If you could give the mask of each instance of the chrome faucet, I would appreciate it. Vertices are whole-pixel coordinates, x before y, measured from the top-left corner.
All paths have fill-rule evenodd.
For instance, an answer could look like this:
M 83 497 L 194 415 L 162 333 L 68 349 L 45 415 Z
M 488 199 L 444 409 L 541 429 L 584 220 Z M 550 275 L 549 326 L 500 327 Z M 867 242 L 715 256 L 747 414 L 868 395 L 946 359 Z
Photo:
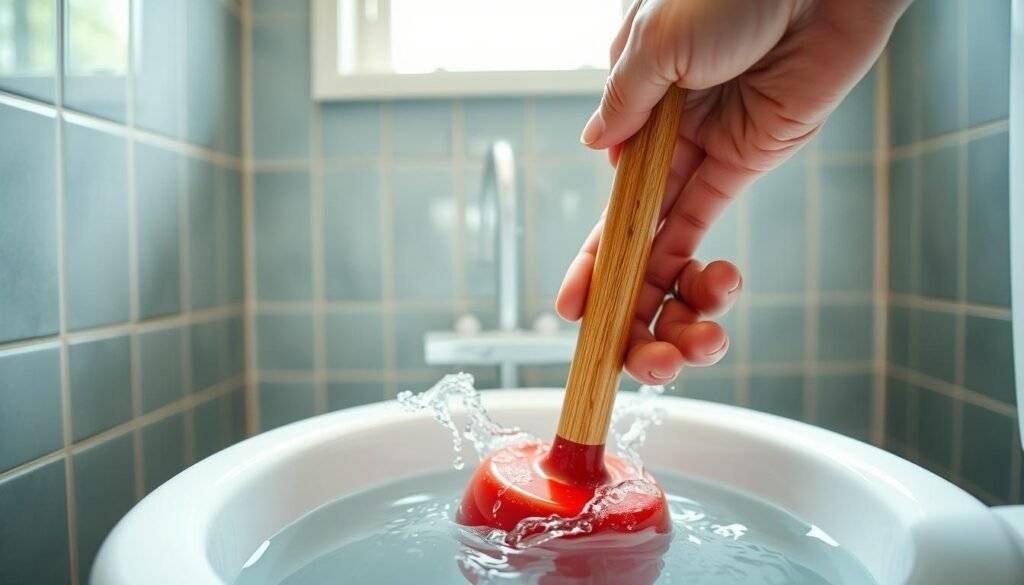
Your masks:
M 519 243 L 520 237 L 519 211 L 516 189 L 516 170 L 513 149 L 507 141 L 501 140 L 492 144 L 487 152 L 477 211 L 481 237 L 477 246 L 471 246 L 481 260 L 496 262 L 499 327 L 501 331 L 511 332 L 519 329 L 520 257 Z M 502 387 L 508 388 L 517 387 L 517 366 L 511 362 L 500 362 L 500 376 Z M 468 219 L 474 217 L 471 209 Z M 494 240 L 488 241 L 491 234 Z

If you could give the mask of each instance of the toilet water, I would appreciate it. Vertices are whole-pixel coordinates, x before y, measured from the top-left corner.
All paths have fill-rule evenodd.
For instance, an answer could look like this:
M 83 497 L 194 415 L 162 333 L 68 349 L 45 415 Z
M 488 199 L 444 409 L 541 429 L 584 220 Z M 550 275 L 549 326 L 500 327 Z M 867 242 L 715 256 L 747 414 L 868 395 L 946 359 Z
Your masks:
M 539 440 L 520 428 L 501 426 L 489 416 L 469 374 L 449 375 L 423 393 L 402 392 L 397 402 L 408 411 L 428 411 L 453 434 L 453 471 L 410 477 L 342 497 L 306 514 L 258 547 L 239 574 L 235 585 L 370 583 L 613 583 L 617 584 L 682 583 L 689 585 L 869 585 L 874 582 L 857 561 L 825 532 L 772 505 L 723 486 L 669 472 L 654 472 L 668 499 L 673 527 L 671 534 L 640 533 L 588 535 L 593 517 L 628 491 L 654 489 L 640 479 L 601 489 L 578 516 L 569 518 L 553 517 L 526 518 L 512 531 L 458 526 L 453 520 L 469 477 L 462 455 L 464 440 L 470 442 L 480 459 L 501 448 Z M 612 418 L 609 446 L 641 471 L 644 465 L 639 453 L 648 429 L 662 421 L 657 399 L 663 388 L 646 386 L 638 393 L 620 393 Z M 464 413 L 465 422 L 460 430 L 456 413 Z

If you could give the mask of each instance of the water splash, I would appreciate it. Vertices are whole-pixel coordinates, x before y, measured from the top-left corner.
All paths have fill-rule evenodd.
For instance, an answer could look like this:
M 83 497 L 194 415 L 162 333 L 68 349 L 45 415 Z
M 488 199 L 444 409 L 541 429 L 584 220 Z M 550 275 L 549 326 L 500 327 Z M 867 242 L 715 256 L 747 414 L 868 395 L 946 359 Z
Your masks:
M 589 534 L 595 523 L 612 507 L 620 503 L 632 492 L 657 496 L 660 492 L 653 483 L 644 478 L 644 465 L 639 451 L 646 440 L 648 428 L 661 424 L 663 413 L 656 400 L 665 392 L 662 386 L 644 386 L 636 393 L 620 393 L 611 417 L 610 439 L 613 450 L 632 465 L 638 478 L 599 488 L 578 515 L 570 517 L 556 515 L 525 518 L 511 531 L 487 529 L 477 535 L 492 545 L 521 550 L 537 547 L 560 538 Z M 499 449 L 540 442 L 538 438 L 517 427 L 504 427 L 493 420 L 483 406 L 480 392 L 474 388 L 472 374 L 460 373 L 445 376 L 431 388 L 418 394 L 406 390 L 397 396 L 398 403 L 408 412 L 429 411 L 437 421 L 450 431 L 456 456 L 453 464 L 456 469 L 464 468 L 463 439 L 470 441 L 480 460 Z M 462 431 L 454 421 L 453 410 L 457 406 L 465 411 L 466 420 Z M 498 496 L 492 510 L 492 516 L 499 512 L 505 487 Z M 503 450 L 498 456 L 516 457 L 517 449 L 512 448 Z
M 616 452 L 631 463 L 639 475 L 643 475 L 644 467 L 639 451 L 646 441 L 648 428 L 662 424 L 664 412 L 658 405 L 657 401 L 664 393 L 664 386 L 645 386 L 641 387 L 637 393 L 619 393 L 612 414 L 609 433 Z
M 512 445 L 539 441 L 539 439 L 517 427 L 503 427 L 492 419 L 482 404 L 480 392 L 475 389 L 473 375 L 466 373 L 459 373 L 445 376 L 431 388 L 418 394 L 406 390 L 397 395 L 397 401 L 406 411 L 415 412 L 426 410 L 432 412 L 435 420 L 451 432 L 455 457 L 453 464 L 456 470 L 464 468 L 463 449 L 463 438 L 469 440 L 481 460 L 493 451 Z M 466 412 L 466 422 L 461 433 L 453 418 L 453 407 L 461 407 Z

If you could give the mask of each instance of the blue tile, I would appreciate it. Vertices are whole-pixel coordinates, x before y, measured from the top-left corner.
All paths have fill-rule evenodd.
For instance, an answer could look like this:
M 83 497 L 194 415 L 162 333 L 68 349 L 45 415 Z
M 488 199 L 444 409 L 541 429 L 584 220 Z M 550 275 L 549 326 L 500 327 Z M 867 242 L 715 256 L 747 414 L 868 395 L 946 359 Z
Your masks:
M 524 100 L 519 98 L 478 98 L 463 101 L 463 110 L 466 154 L 472 159 L 482 160 L 491 144 L 499 140 L 508 141 L 512 147 L 515 155 L 522 157 L 524 152 L 525 118 Z
M 70 345 L 68 354 L 71 403 L 71 419 L 74 441 L 80 440 L 129 420 L 132 415 L 131 392 L 131 371 L 129 341 L 126 336 L 92 341 L 78 342 Z
M 564 388 L 568 375 L 568 366 L 558 365 L 540 365 L 536 366 L 525 366 L 521 368 L 521 387 L 552 388 Z
M 451 169 L 445 167 L 417 166 L 396 167 L 391 174 L 391 187 L 394 195 L 395 273 L 403 284 L 395 289 L 399 300 L 443 300 L 451 298 L 454 286 L 453 269 L 453 253 L 456 207 Z
M 67 318 L 68 326 L 73 330 L 129 320 L 128 214 L 126 144 L 123 138 L 71 124 L 65 124 L 65 204 L 64 208 Z
M 309 59 L 310 50 L 309 35 L 309 19 L 289 19 L 266 21 L 255 20 L 252 27 L 253 59 L 252 83 L 254 155 L 257 160 L 280 159 L 301 159 L 309 156 L 310 130 L 309 120 L 311 110 Z
M 826 166 L 822 172 L 823 188 L 820 201 L 819 255 L 820 269 L 819 282 L 822 291 L 846 291 L 869 292 L 874 288 L 874 174 L 871 166 L 859 166 Z
M 918 420 L 917 437 L 917 448 L 922 462 L 925 466 L 938 471 L 947 472 L 952 466 L 952 451 L 953 401 L 945 396 L 923 388 L 916 388 Z
M 145 129 L 177 138 L 181 138 L 184 119 L 178 92 L 184 81 L 185 31 L 183 0 L 167 0 L 160 2 L 140 2 L 135 5 L 134 43 L 137 48 L 134 65 L 135 119 L 136 125 Z
M 676 385 L 681 392 L 670 392 L 670 393 L 701 400 L 730 404 L 736 404 L 735 387 L 735 379 L 730 377 L 717 377 L 699 376 L 683 373 Z
M 327 366 L 332 369 L 382 370 L 384 365 L 383 348 L 382 315 L 377 311 L 361 313 L 334 313 L 326 316 L 326 332 Z
M 147 494 L 158 487 L 181 471 L 186 467 L 184 414 L 176 414 L 142 428 L 142 443 L 144 467 L 144 489 Z
M 921 61 L 921 89 L 922 137 L 927 138 L 959 129 L 959 104 L 958 78 L 954 64 L 958 62 L 958 38 L 962 23 L 959 19 L 959 2 L 932 1 L 921 3 L 920 23 L 918 29 L 918 45 L 916 54 Z
M 1017 427 L 1015 418 L 979 407 L 966 402 L 963 407 L 962 477 L 974 485 L 981 488 L 1004 504 L 1010 499 L 1010 485 L 1012 449 L 1016 448 L 1014 438 L 1017 432 Z
M 905 366 L 909 366 L 910 344 L 910 310 L 905 307 L 890 305 L 888 307 L 887 338 L 887 359 L 890 364 Z
M 747 268 L 745 282 L 747 289 L 752 292 L 798 292 L 804 289 L 806 235 L 806 180 L 803 157 L 797 156 L 778 169 L 760 179 L 754 186 L 749 199 L 751 217 L 757 220 L 750 222 L 750 264 Z
M 226 285 L 226 296 L 225 300 L 229 303 L 241 303 L 244 299 L 244 287 L 245 283 L 244 266 L 244 239 L 243 226 L 244 218 L 242 204 L 242 180 L 240 174 L 234 170 L 225 170 L 225 177 L 223 230 L 225 235 L 225 248 L 224 253 Z
M 972 141 L 968 147 L 967 301 L 1004 306 L 1010 306 L 1010 289 L 1009 162 L 1008 133 L 1002 133 Z
M 596 177 L 593 164 L 582 162 L 538 166 L 536 170 L 534 189 L 536 206 L 535 221 L 537 255 L 533 258 L 526 257 L 527 264 L 535 262 L 541 296 L 553 298 L 559 289 L 566 270 L 599 218 L 605 203 L 605 193 L 600 193 L 595 185 Z
M 220 320 L 193 324 L 190 328 L 190 344 L 192 392 L 199 392 L 205 390 L 227 378 L 227 345 L 228 341 L 226 321 Z
M 965 387 L 1010 405 L 1015 404 L 1014 364 L 1012 327 L 1010 321 L 971 316 L 966 316 Z
M 257 297 L 261 300 L 299 300 L 310 299 L 312 295 L 311 226 L 309 183 L 308 174 L 295 172 L 263 172 L 255 174 L 255 227 L 256 279 Z
M 739 231 L 739 205 L 730 205 L 705 236 L 699 245 L 695 256 L 706 264 L 716 260 L 728 260 L 734 263 L 738 263 L 739 251 L 738 235 Z
M 452 153 L 452 105 L 450 101 L 442 100 L 423 100 L 421 101 L 400 101 L 391 103 L 391 151 L 396 158 L 431 156 L 449 157 Z
M 483 193 L 483 168 L 479 165 L 473 163 L 463 166 L 461 174 L 462 191 L 465 195 L 465 201 L 460 236 L 462 241 L 463 257 L 464 294 L 466 298 L 493 301 L 496 297 L 499 259 L 495 253 L 497 249 L 495 230 L 480 220 L 482 207 L 491 195 Z M 516 192 L 519 212 L 517 221 L 522 225 L 525 202 L 522 190 L 522 179 L 524 175 L 520 171 Z M 521 236 L 518 244 L 522 251 L 523 241 Z M 471 216 L 478 219 L 470 220 Z
M 192 436 L 194 457 L 195 461 L 199 461 L 229 446 L 229 435 L 230 421 L 228 420 L 223 399 L 214 399 L 205 402 L 195 407 L 193 414 L 193 425 Z
M 253 0 L 251 9 L 254 17 L 281 17 L 290 16 L 295 17 L 308 18 L 308 12 L 309 4 L 308 0 Z
M 890 166 L 888 235 L 889 241 L 889 289 L 894 292 L 909 294 L 917 292 L 917 283 L 915 278 L 914 257 L 917 244 L 914 240 L 913 229 L 916 220 L 914 202 L 917 185 L 916 168 L 919 162 L 911 159 L 900 159 L 892 162 Z
M 909 402 L 910 396 L 906 382 L 890 377 L 886 381 L 885 432 L 885 444 L 887 449 L 899 453 L 905 450 L 909 442 L 908 422 Z
M 245 388 L 243 387 L 220 399 L 226 408 L 227 438 L 229 444 L 233 444 L 245 439 L 247 435 L 246 426 L 246 401 Z
M 121 122 L 126 121 L 127 83 L 129 60 L 129 0 L 66 0 L 64 17 L 65 21 L 64 107 Z
M 323 156 L 328 159 L 375 158 L 380 154 L 381 144 L 381 105 L 376 102 L 332 102 L 321 105 L 322 131 L 322 144 Z
M 80 583 L 87 582 L 93 562 L 102 542 L 120 519 L 128 512 L 135 502 L 135 487 L 133 446 L 131 433 L 115 438 L 74 455 L 74 484 L 77 514 L 76 518 L 78 550 L 78 574 Z
M 0 89 L 16 94 L 53 103 L 56 92 L 57 45 L 54 41 L 57 30 L 57 2 L 50 0 L 30 4 L 20 3 L 17 7 L 31 8 L 25 11 L 26 20 L 14 23 L 13 29 L 5 28 L 6 34 L 0 38 L 0 53 L 8 57 L 5 61 L 4 69 L 0 76 Z M 8 28 L 12 26 L 11 19 L 5 23 Z
M 219 215 L 219 204 L 223 171 L 210 163 L 200 159 L 189 159 L 187 163 L 188 210 L 189 220 L 189 253 L 188 262 L 190 279 L 190 309 L 204 309 L 216 306 L 219 300 L 218 282 L 222 275 L 218 265 L 220 233 L 218 235 Z
M 241 73 L 230 71 L 229 62 L 229 27 L 231 15 L 225 3 L 215 0 L 187 0 L 187 29 L 186 94 L 187 98 L 186 137 L 189 142 L 214 149 L 223 149 L 226 144 L 225 128 L 227 119 L 231 114 L 224 98 L 228 94 L 229 77 Z
M 224 48 L 225 87 L 219 98 L 222 109 L 225 113 L 222 119 L 223 129 L 223 139 L 222 146 L 225 151 L 236 156 L 242 156 L 243 92 L 242 75 L 242 29 L 241 16 L 231 9 L 227 3 L 221 2 L 221 10 L 226 18 L 225 33 L 222 41 Z
M 571 97 L 548 97 L 535 99 L 533 104 L 534 112 L 535 150 L 540 154 L 557 154 L 572 153 L 581 154 L 586 152 L 585 147 L 578 141 L 584 126 L 592 114 L 600 104 L 600 95 L 591 96 Z
M 396 315 L 396 334 L 397 364 L 400 369 L 421 369 L 427 367 L 424 360 L 424 334 L 430 331 L 450 331 L 453 327 L 453 319 L 450 312 L 419 313 L 405 312 Z
M 182 329 L 172 328 L 152 331 L 140 334 L 138 339 L 139 359 L 141 370 L 141 395 L 143 412 L 150 412 L 184 397 L 184 382 L 182 378 Z
M 910 342 L 909 363 L 912 368 L 929 376 L 954 383 L 955 345 L 955 320 L 951 314 L 922 310 L 912 310 L 910 316 Z
M 339 382 L 328 384 L 328 409 L 336 410 L 385 400 L 384 383 L 374 382 Z
M 918 63 L 915 44 L 920 13 L 919 7 L 924 3 L 912 4 L 896 25 L 889 44 L 889 88 L 888 95 L 889 111 L 890 143 L 895 146 L 910 144 L 920 138 L 921 101 L 921 68 Z
M 4 177 L 0 193 L 0 265 L 4 267 L 0 282 L 0 296 L 4 309 L 0 314 L 0 342 L 56 334 L 58 327 L 58 294 L 56 186 L 55 181 L 56 134 L 53 118 L 0 105 L 0 127 L 18 140 L 0 140 L 0 176 Z
M 4 520 L 0 527 L 0 582 L 13 584 L 66 585 L 70 584 L 70 571 L 65 484 L 65 462 L 61 459 L 31 471 L 0 482 L 0 509 L 4 510 Z
M 923 296 L 950 299 L 957 298 L 957 267 L 959 247 L 958 212 L 958 172 L 957 151 L 955 147 L 948 147 L 926 154 L 923 160 L 923 176 L 922 195 L 918 201 L 921 226 L 920 248 L 918 261 L 920 265 L 920 292 Z
M 780 377 L 768 376 L 752 376 L 749 381 L 750 405 L 754 409 L 789 418 L 799 420 L 803 418 L 803 406 L 804 380 L 802 376 L 784 376 Z
M 315 414 L 315 400 L 312 382 L 290 382 L 288 383 L 261 383 L 259 388 L 260 398 L 260 417 L 262 430 L 266 431 L 311 416 Z
M 230 317 L 226 321 L 227 349 L 225 367 L 225 375 L 229 377 L 237 376 L 243 373 L 245 366 L 245 326 L 241 317 Z
M 0 353 L 0 472 L 55 450 L 63 446 L 63 435 L 61 417 L 60 366 L 58 348 L 52 347 L 27 348 Z
M 967 13 L 967 80 L 968 122 L 971 126 L 1008 117 L 1009 101 L 1011 17 L 1010 0 L 990 0 L 982 2 L 971 3 Z
M 288 315 L 263 314 L 257 317 L 258 369 L 263 370 L 311 370 L 313 366 L 313 321 L 310 314 Z
M 181 161 L 175 153 L 143 144 L 135 144 L 135 175 L 137 199 L 138 233 L 138 265 L 139 311 L 141 319 L 177 313 L 180 309 L 180 236 L 178 218 L 180 191 L 179 173 Z
M 843 306 L 824 306 L 820 308 L 818 327 L 818 360 L 852 361 L 857 360 L 866 361 L 873 358 L 874 308 L 870 305 L 864 306 Z
M 828 152 L 871 152 L 875 146 L 876 79 L 878 74 L 877 68 L 872 68 L 844 99 L 838 108 L 832 113 L 817 139 L 822 149 Z
M 324 217 L 323 221 L 325 276 L 325 297 L 330 300 L 351 300 L 356 301 L 379 300 L 382 296 L 382 257 L 380 175 L 375 168 L 328 171 L 324 173 Z
M 818 377 L 816 398 L 817 422 L 826 428 L 862 440 L 869 440 L 873 407 L 873 384 L 871 375 L 823 375 Z
M 804 307 L 754 306 L 750 312 L 750 358 L 753 363 L 764 363 L 799 362 L 804 359 L 805 347 L 804 322 Z

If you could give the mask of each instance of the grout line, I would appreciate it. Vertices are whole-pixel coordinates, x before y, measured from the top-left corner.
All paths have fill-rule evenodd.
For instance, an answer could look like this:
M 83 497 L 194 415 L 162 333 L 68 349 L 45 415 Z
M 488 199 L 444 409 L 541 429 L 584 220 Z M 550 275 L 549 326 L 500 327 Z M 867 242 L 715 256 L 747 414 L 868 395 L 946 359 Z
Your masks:
M 732 310 L 737 312 L 737 323 L 735 335 L 736 343 L 736 378 L 734 392 L 734 400 L 737 406 L 747 406 L 751 405 L 750 384 L 750 370 L 751 312 L 752 300 L 749 292 L 743 291 Z M 733 204 L 737 206 L 737 256 L 736 261 L 742 273 L 750 266 L 750 239 L 749 235 L 750 217 L 749 190 L 747 196 L 741 197 Z M 724 366 L 719 364 L 714 369 L 720 369 Z
M 139 230 L 138 211 L 139 207 L 135 165 L 136 159 L 135 140 L 129 136 L 126 142 L 127 151 L 126 166 L 128 223 L 129 301 L 129 315 L 131 324 L 139 322 L 141 309 L 139 273 Z M 139 351 L 139 336 L 135 331 L 128 335 L 129 347 L 129 385 L 132 414 L 132 420 L 137 419 L 142 413 L 141 384 L 141 367 Z M 141 431 L 137 426 L 132 432 L 133 473 L 134 477 L 134 494 L 136 502 L 144 496 L 144 482 L 143 445 Z M 136 20 L 140 17 L 137 3 L 129 3 L 128 8 L 128 71 L 133 73 L 135 69 Z M 126 78 L 126 128 L 135 130 L 135 74 L 128 74 Z
M 313 388 L 314 394 L 314 408 L 316 413 L 328 412 L 328 401 L 327 384 L 325 376 L 326 362 L 326 324 L 324 319 L 325 289 L 325 246 L 323 169 L 321 164 L 322 152 L 320 106 L 314 102 L 310 108 L 310 188 L 310 209 L 312 280 L 313 338 L 313 359 L 315 375 Z
M 992 319 L 1010 321 L 1012 316 L 1011 308 L 942 299 L 917 296 L 900 293 L 889 293 L 888 298 L 891 305 L 908 308 L 927 310 L 958 315 L 974 316 Z
M 452 148 L 450 168 L 452 176 L 452 183 L 456 214 L 455 229 L 452 240 L 453 246 L 453 286 L 454 296 L 451 304 L 454 315 L 459 316 L 467 311 L 467 290 L 465 228 L 465 211 L 467 204 L 465 173 L 466 168 L 464 115 L 463 100 L 457 97 L 453 102 L 452 109 L 451 142 Z
M 898 160 L 917 157 L 949 146 L 966 144 L 977 139 L 1009 131 L 1009 122 L 1008 117 L 994 122 L 988 122 L 971 127 L 953 131 L 909 144 L 892 147 L 890 151 L 892 160 Z
M 76 442 L 70 442 L 64 447 L 0 473 L 0 482 L 22 475 L 64 457 L 72 459 L 74 455 L 111 440 L 119 438 L 130 433 L 135 433 L 144 427 L 192 410 L 198 406 L 225 396 L 236 390 L 242 381 L 241 375 L 222 381 L 198 393 L 184 395 L 178 400 Z
M 956 262 L 957 300 L 966 300 L 967 280 L 967 211 L 968 185 L 967 180 L 968 164 L 966 143 L 957 143 L 957 228 L 958 248 Z M 967 75 L 967 41 L 966 37 L 967 5 L 963 0 L 957 3 L 959 25 L 956 32 L 957 58 L 956 76 L 958 99 L 958 127 L 963 128 L 967 127 L 968 116 L 966 79 Z M 962 468 L 964 409 L 962 401 L 958 400 L 953 403 L 953 419 L 951 432 L 952 462 L 951 476 L 955 482 L 960 479 Z M 955 320 L 954 381 L 957 386 L 963 387 L 965 382 L 966 318 L 962 313 L 957 315 Z
M 888 323 L 889 225 L 889 155 L 890 145 L 889 108 L 889 54 L 887 49 L 880 57 L 877 66 L 875 103 L 874 196 L 875 217 L 874 234 L 874 271 L 873 282 L 874 312 L 873 334 L 874 356 L 874 375 L 872 393 L 872 427 L 871 438 L 874 445 L 881 447 L 885 445 L 888 389 L 886 371 L 886 358 L 888 351 Z
M 817 337 L 817 330 L 819 314 L 818 303 L 818 281 L 819 265 L 818 246 L 820 226 L 820 212 L 822 191 L 819 145 L 815 142 L 808 146 L 804 169 L 807 192 L 805 211 L 805 255 L 804 293 L 806 300 L 804 311 L 804 368 L 803 421 L 814 423 L 817 419 L 817 406 L 818 392 L 817 381 L 811 372 L 818 358 Z
M 56 142 L 56 189 L 58 277 L 58 311 L 59 321 L 58 337 L 60 349 L 61 410 L 63 445 L 61 451 L 64 459 L 66 516 L 70 585 L 79 585 L 77 522 L 77 503 L 76 498 L 74 464 L 70 449 L 73 443 L 73 426 L 72 421 L 69 353 L 67 335 L 68 311 L 67 285 L 68 287 L 65 229 L 66 188 L 64 166 L 65 155 L 63 110 L 65 61 L 64 32 L 66 24 L 64 2 L 59 2 L 56 9 L 58 25 L 55 32 L 57 52 L 56 90 L 54 103 Z M 0 98 L 5 96 L 0 91 Z M 21 468 L 28 469 L 29 465 Z
M 252 166 L 254 142 L 252 87 L 252 0 L 244 0 L 242 19 L 242 53 L 241 57 L 243 166 L 244 170 L 242 175 L 243 197 L 242 207 L 243 213 L 244 296 L 245 382 L 246 433 L 251 436 L 257 433 L 260 427 L 259 396 L 259 387 L 256 373 L 258 340 L 255 316 L 255 306 L 257 298 L 255 248 L 254 172 Z
M 380 181 L 381 237 L 381 266 L 383 310 L 382 319 L 382 337 L 385 374 L 385 383 L 384 396 L 389 399 L 397 394 L 397 320 L 395 314 L 396 305 L 394 247 L 394 195 L 391 188 L 391 178 L 388 172 L 392 158 L 391 112 L 389 103 L 382 103 L 379 109 L 379 124 L 381 156 L 378 165 Z
M 958 401 L 962 401 L 990 411 L 1012 417 L 1018 416 L 1018 410 L 1016 406 L 1005 403 L 959 385 L 935 378 L 905 367 L 889 364 L 888 369 L 888 375 L 912 385 L 933 391 Z

